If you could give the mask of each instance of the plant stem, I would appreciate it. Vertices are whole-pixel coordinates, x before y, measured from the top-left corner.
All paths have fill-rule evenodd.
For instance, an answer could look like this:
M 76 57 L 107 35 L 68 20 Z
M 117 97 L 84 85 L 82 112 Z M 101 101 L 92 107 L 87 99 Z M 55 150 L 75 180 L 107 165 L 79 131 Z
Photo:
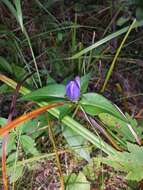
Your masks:
M 57 165 L 59 171 L 61 186 L 61 190 L 62 190 L 66 189 L 64 187 L 64 178 L 62 172 L 60 161 L 58 153 L 56 146 L 55 140 L 51 126 L 51 122 L 48 118 L 49 130 L 49 136 L 52 143 L 55 154 Z
M 8 181 L 6 171 L 6 153 L 8 138 L 9 137 L 8 133 L 4 135 L 2 142 L 2 172 L 3 184 L 4 190 L 8 190 Z
M 129 35 L 129 34 L 133 28 L 136 22 L 136 19 L 134 19 L 128 30 L 121 43 L 119 47 L 120 48 L 118 48 L 113 60 L 111 65 L 106 76 L 103 86 L 101 90 L 102 94 L 104 92 L 108 82 L 112 73 L 117 59 L 120 53 L 122 48 L 123 48 L 125 42 Z

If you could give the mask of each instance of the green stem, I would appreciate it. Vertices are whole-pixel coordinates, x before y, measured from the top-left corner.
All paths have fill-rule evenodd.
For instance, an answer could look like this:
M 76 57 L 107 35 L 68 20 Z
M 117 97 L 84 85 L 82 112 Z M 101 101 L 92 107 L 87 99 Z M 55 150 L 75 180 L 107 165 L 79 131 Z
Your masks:
M 119 47 L 120 48 L 118 48 L 113 60 L 111 65 L 106 76 L 103 86 L 101 90 L 101 92 L 104 92 L 105 89 L 112 73 L 117 59 L 121 51 L 121 50 L 123 47 L 127 38 L 128 38 L 129 34 L 133 28 L 136 22 L 136 19 L 134 19 L 128 30 L 121 43 Z
M 69 60 L 72 59 L 76 59 L 87 53 L 92 50 L 98 47 L 111 40 L 114 39 L 114 38 L 119 36 L 127 31 L 128 31 L 129 27 L 128 25 L 127 27 L 125 27 L 119 30 L 118 31 L 111 34 L 101 40 L 100 40 L 92 45 L 82 50 L 71 57 L 70 56 Z M 143 21 L 139 21 L 141 22 L 136 22 L 132 28 L 136 28 L 143 25 Z
M 25 28 L 23 30 L 23 34 L 24 34 L 27 40 L 31 53 L 35 67 L 37 74 L 39 82 L 40 87 L 42 87 L 42 84 L 39 72 L 36 60 L 33 50 L 31 42 L 28 34 Z

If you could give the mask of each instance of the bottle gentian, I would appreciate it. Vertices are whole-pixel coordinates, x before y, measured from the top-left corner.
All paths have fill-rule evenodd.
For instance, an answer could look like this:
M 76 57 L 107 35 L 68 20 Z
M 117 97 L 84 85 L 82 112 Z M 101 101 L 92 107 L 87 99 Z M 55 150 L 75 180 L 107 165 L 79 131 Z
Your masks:
M 77 76 L 75 79 L 75 80 L 70 81 L 66 86 L 66 96 L 72 101 L 77 101 L 80 95 L 80 77 Z

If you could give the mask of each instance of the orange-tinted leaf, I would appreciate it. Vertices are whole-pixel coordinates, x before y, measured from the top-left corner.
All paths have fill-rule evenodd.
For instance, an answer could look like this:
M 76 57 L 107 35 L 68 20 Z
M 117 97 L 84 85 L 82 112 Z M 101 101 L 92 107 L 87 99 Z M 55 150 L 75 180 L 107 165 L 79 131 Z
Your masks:
M 16 128 L 17 126 L 18 125 L 25 121 L 33 118 L 37 116 L 43 112 L 47 110 L 55 107 L 60 106 L 64 104 L 63 102 L 59 102 L 57 103 L 53 103 L 42 107 L 30 112 L 19 117 L 7 124 L 3 126 L 0 130 L 0 136 L 2 136 L 9 132 L 12 129 Z

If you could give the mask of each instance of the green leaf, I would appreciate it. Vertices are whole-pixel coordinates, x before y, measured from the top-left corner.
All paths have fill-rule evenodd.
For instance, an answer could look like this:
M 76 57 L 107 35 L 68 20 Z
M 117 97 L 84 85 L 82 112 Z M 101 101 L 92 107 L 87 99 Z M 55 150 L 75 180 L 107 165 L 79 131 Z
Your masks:
M 75 152 L 83 158 L 89 162 L 90 158 L 90 154 L 87 148 L 87 144 L 84 138 L 75 132 L 71 129 L 65 126 L 63 132 L 63 134 L 67 141 L 70 146 L 70 147 L 74 147 L 78 149 L 76 150 L 75 148 Z
M 107 113 L 102 113 L 98 115 L 100 119 L 108 128 L 109 129 L 115 133 L 118 137 L 123 139 L 123 140 L 132 142 L 136 142 L 135 139 L 132 134 L 127 125 L 129 122 L 128 123 L 123 121 L 123 120 L 117 118 L 112 115 L 111 115 Z M 137 128 L 137 125 L 133 119 L 132 118 L 132 122 L 131 124 L 133 128 L 137 135 L 141 136 L 141 132 L 142 132 L 140 128 Z M 130 120 L 131 122 L 131 119 Z
M 7 164 L 11 164 L 12 163 L 13 165 L 14 161 L 15 163 L 16 157 L 17 152 L 12 152 L 14 153 L 11 153 L 8 157 L 6 161 Z
M 86 179 L 86 178 L 82 172 L 80 172 L 77 177 L 76 173 L 75 175 L 74 173 L 70 175 L 65 177 L 66 181 L 65 183 L 67 184 L 66 186 L 66 190 L 80 190 L 78 189 L 85 190 L 90 190 L 90 184 Z
M 113 167 L 117 170 L 126 172 L 127 173 L 126 177 L 128 180 L 139 181 L 143 179 L 143 147 L 141 147 L 137 145 L 129 143 L 127 144 L 128 150 L 130 152 L 120 152 L 114 155 L 110 156 L 106 157 L 108 158 L 103 158 L 102 162 Z
M 81 101 L 79 102 L 80 104 L 88 114 L 95 116 L 95 115 L 99 115 L 101 113 L 108 113 L 122 120 L 126 121 L 126 119 L 118 110 L 112 103 L 112 102 L 107 99 L 101 95 L 96 93 L 86 93 L 88 94 L 83 94 Z
M 11 88 L 10 88 L 6 85 L 4 84 L 0 86 L 0 92 L 2 93 L 6 93 L 11 92 Z
M 81 82 L 80 80 L 81 86 L 81 92 L 84 93 L 87 91 L 89 81 L 91 77 L 91 73 L 89 73 L 87 74 L 82 77 L 81 78 Z
M 16 139 L 14 133 L 10 133 L 8 139 L 7 150 L 7 154 L 11 152 L 12 150 L 16 150 L 16 143 L 15 145 L 16 141 L 15 142 Z
M 21 5 L 21 1 L 19 0 L 15 0 L 15 5 L 16 9 L 17 19 L 19 23 L 22 30 L 22 32 L 24 28 L 23 23 L 23 19 Z
M 19 134 L 29 134 L 29 132 L 31 133 L 31 137 L 34 139 L 42 133 L 44 131 L 37 130 L 37 129 L 41 128 L 41 125 L 43 121 L 39 119 L 41 118 L 39 117 L 37 117 L 37 118 L 23 122 L 20 126 L 15 129 L 16 133 Z M 42 127 L 44 126 L 46 125 L 42 125 Z
M 2 126 L 6 124 L 7 120 L 7 119 L 0 117 L 0 125 L 2 125 Z
M 6 59 L 0 56 L 0 71 L 5 71 L 11 74 L 12 74 L 12 68 L 10 64 L 8 63 Z
M 60 84 L 52 84 L 34 91 L 34 92 L 31 93 L 26 95 L 27 96 L 23 96 L 22 99 L 29 100 L 37 101 L 38 99 L 38 101 L 41 100 L 47 100 L 51 98 L 53 98 L 57 100 L 57 98 L 60 98 L 64 99 L 65 95 L 65 86 Z
M 35 155 L 39 154 L 38 153 L 37 149 L 35 148 L 35 144 L 34 140 L 30 137 L 26 135 L 22 135 L 20 138 L 20 142 L 26 154 L 30 154 L 28 153 Z
M 61 107 L 59 107 L 60 113 L 59 120 L 61 120 L 66 116 L 70 114 L 75 108 L 75 106 L 71 104 L 66 104 Z
M 26 74 L 26 73 L 25 69 L 19 66 L 14 63 L 12 63 L 12 65 L 13 75 L 17 78 L 15 79 L 21 80 Z
M 14 150 L 16 150 L 15 137 L 16 136 L 12 133 L 10 134 L 9 134 L 7 146 L 6 153 L 7 155 L 13 151 Z M 0 158 L 2 155 L 2 145 L 0 142 Z M 1 139 L 1 138 L 0 137 L 0 139 Z

